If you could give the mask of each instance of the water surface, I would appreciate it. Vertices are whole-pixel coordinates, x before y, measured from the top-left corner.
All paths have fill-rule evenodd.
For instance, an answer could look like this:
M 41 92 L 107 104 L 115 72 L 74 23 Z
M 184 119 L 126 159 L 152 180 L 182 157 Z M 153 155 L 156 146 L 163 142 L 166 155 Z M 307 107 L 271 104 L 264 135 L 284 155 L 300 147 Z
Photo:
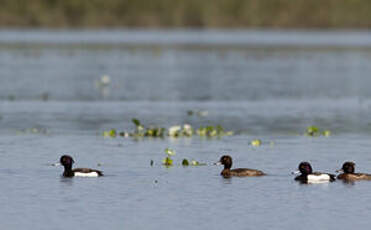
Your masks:
M 300 161 L 310 161 L 315 170 L 333 172 L 348 160 L 356 161 L 358 171 L 371 172 L 370 139 L 371 128 L 370 107 L 371 40 L 368 32 L 341 31 L 333 32 L 302 31 L 29 31 L 2 30 L 0 34 L 0 154 L 3 163 L 0 169 L 1 190 L 0 203 L 0 220 L 4 229 L 65 229 L 69 228 L 90 229 L 293 229 L 301 228 L 328 229 L 369 229 L 370 196 L 371 182 L 302 185 L 294 181 L 290 172 L 295 170 Z M 235 131 L 236 135 L 219 139 L 186 138 L 176 139 L 146 139 L 138 141 L 128 138 L 103 138 L 102 132 L 109 129 L 134 130 L 131 121 L 135 116 L 146 125 L 168 126 L 187 123 L 195 127 L 221 124 L 225 129 Z M 72 154 L 76 162 L 76 167 L 90 167 L 103 170 L 106 176 L 101 178 L 61 178 L 62 168 L 50 166 L 64 153 Z M 211 164 L 227 153 L 233 157 L 235 167 L 248 167 L 260 169 L 268 173 L 267 177 L 222 179 L 219 174 L 222 169 Z M 310 138 L 302 135 L 308 125 L 314 125 L 331 130 L 333 135 L 329 137 Z M 175 167 L 162 167 L 161 162 L 165 156 L 164 149 L 169 147 L 176 151 Z M 179 165 L 183 158 L 205 162 L 207 166 L 185 168 Z M 258 137 L 264 143 L 259 147 L 251 147 L 250 142 Z M 107 86 L 100 83 L 102 75 L 110 76 L 110 82 Z M 198 111 L 207 112 L 205 116 L 197 116 Z M 196 111 L 194 115 L 188 116 L 188 110 Z M 150 167 L 151 159 L 156 163 Z

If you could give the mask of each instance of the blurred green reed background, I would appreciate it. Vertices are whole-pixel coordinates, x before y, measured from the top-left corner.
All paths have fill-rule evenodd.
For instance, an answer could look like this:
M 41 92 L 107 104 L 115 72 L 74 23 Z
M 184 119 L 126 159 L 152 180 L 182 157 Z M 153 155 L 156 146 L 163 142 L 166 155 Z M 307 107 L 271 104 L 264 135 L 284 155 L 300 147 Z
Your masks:
M 286 28 L 371 28 L 371 1 L 367 0 L 0 0 L 0 27 L 35 27 L 58 28 L 77 28 L 128 27 L 161 28 L 192 27 L 197 28 Z

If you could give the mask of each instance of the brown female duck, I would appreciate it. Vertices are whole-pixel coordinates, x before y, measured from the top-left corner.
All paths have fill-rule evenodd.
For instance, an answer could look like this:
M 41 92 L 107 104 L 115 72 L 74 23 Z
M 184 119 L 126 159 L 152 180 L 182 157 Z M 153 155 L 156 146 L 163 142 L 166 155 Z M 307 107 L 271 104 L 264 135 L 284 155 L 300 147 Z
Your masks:
M 371 174 L 361 173 L 355 173 L 355 163 L 353 162 L 345 162 L 340 170 L 337 171 L 340 172 L 344 172 L 340 174 L 336 177 L 339 179 L 347 181 L 362 180 L 371 180 Z
M 232 176 L 244 177 L 245 176 L 262 176 L 266 174 L 262 172 L 262 171 L 254 169 L 243 168 L 239 168 L 231 169 L 232 165 L 232 159 L 229 155 L 225 155 L 221 157 L 219 162 L 215 163 L 218 165 L 224 165 L 224 169 L 222 170 L 221 175 L 226 178 L 228 178 Z

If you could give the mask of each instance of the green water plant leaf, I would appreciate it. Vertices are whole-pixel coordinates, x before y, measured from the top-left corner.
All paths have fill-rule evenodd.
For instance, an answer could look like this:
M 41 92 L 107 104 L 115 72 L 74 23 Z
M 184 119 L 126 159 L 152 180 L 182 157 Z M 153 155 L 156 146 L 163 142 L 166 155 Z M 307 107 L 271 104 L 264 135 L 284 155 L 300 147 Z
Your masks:
M 189 166 L 189 161 L 187 159 L 183 159 L 182 164 L 184 166 Z
M 263 142 L 259 139 L 255 139 L 251 141 L 251 145 L 257 147 L 261 145 L 262 143 Z
M 308 126 L 306 130 L 306 133 L 305 134 L 309 136 L 316 136 L 320 135 L 319 130 L 320 129 L 316 126 Z
M 169 127 L 168 129 L 161 127 L 154 126 L 144 127 L 140 121 L 136 118 L 132 118 L 132 121 L 135 126 L 134 132 L 124 132 L 126 131 L 117 132 L 113 129 L 103 133 L 103 136 L 108 137 L 115 137 L 119 135 L 123 137 L 132 137 L 139 140 L 143 137 L 158 137 L 162 138 L 168 136 L 172 138 L 187 137 L 191 137 L 196 134 L 202 137 L 206 137 L 210 138 L 215 137 L 219 137 L 233 135 L 233 131 L 225 131 L 221 125 L 212 126 L 212 125 L 205 126 L 201 126 L 197 129 L 194 129 L 190 124 L 176 125 Z
M 169 148 L 167 148 L 166 147 L 165 152 L 168 156 L 174 156 L 175 155 L 175 151 Z
M 208 164 L 205 163 L 201 163 L 195 160 L 192 160 L 191 163 L 192 166 L 204 166 Z
M 219 125 L 215 126 L 209 126 L 203 127 L 205 126 L 200 126 L 200 127 L 196 132 L 199 136 L 204 137 L 218 137 L 230 135 L 233 135 L 233 132 L 225 132 L 223 127 Z
M 331 131 L 330 130 L 326 130 L 322 132 L 322 135 L 327 137 L 331 136 Z
M 132 121 L 135 125 L 136 126 L 141 126 L 141 124 L 139 120 L 135 118 L 133 118 Z
M 327 137 L 331 135 L 331 131 L 329 130 L 325 130 L 322 132 L 321 132 L 319 127 L 315 126 L 309 126 L 306 128 L 305 135 L 315 137 L 317 137 L 322 135 Z
M 163 159 L 163 165 L 168 166 L 172 166 L 173 165 L 173 161 L 169 156 Z
M 112 138 L 117 136 L 117 133 L 115 129 L 112 129 L 108 131 L 104 131 L 103 134 L 104 137 L 111 137 Z
M 192 166 L 198 166 L 199 164 L 199 162 L 198 161 L 192 160 L 191 163 Z

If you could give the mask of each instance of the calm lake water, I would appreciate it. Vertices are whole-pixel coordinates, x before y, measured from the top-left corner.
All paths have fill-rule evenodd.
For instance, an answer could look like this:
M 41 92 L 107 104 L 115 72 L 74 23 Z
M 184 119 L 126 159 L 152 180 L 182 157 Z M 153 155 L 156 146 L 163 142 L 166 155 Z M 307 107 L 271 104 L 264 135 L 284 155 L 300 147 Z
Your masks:
M 0 34 L 0 154 L 3 163 L 0 168 L 0 220 L 4 229 L 170 229 L 296 229 L 301 228 L 324 229 L 369 229 L 371 205 L 371 183 L 366 181 L 349 184 L 338 182 L 329 184 L 303 185 L 296 183 L 290 173 L 295 170 L 300 161 L 310 161 L 315 170 L 333 172 L 349 159 L 357 163 L 357 171 L 371 172 L 371 34 L 367 32 L 265 31 L 72 31 L 25 31 L 3 30 Z M 188 123 L 195 127 L 221 124 L 225 129 L 234 131 L 236 135 L 219 139 L 185 138 L 145 139 L 137 141 L 130 138 L 103 138 L 102 131 L 114 128 L 121 130 L 134 130 L 131 118 L 138 118 L 145 125 L 169 126 Z M 240 178 L 224 179 L 220 177 L 221 167 L 212 165 L 226 152 L 234 158 L 234 167 L 248 167 L 261 169 L 270 175 L 260 178 Z M 106 176 L 101 178 L 61 178 L 62 168 L 51 166 L 64 153 L 73 155 L 77 167 L 90 167 L 103 170 Z M 310 125 L 331 130 L 332 136 L 313 138 L 303 136 L 305 128 Z M 176 150 L 175 166 L 168 168 L 161 166 L 167 147 Z M 208 166 L 190 167 L 179 166 L 183 158 L 205 162 Z M 264 143 L 259 147 L 254 147 L 249 143 L 258 137 Z M 110 82 L 104 85 L 103 75 L 109 76 Z M 191 110 L 196 113 L 191 116 L 186 113 Z M 156 162 L 151 168 L 150 160 Z

